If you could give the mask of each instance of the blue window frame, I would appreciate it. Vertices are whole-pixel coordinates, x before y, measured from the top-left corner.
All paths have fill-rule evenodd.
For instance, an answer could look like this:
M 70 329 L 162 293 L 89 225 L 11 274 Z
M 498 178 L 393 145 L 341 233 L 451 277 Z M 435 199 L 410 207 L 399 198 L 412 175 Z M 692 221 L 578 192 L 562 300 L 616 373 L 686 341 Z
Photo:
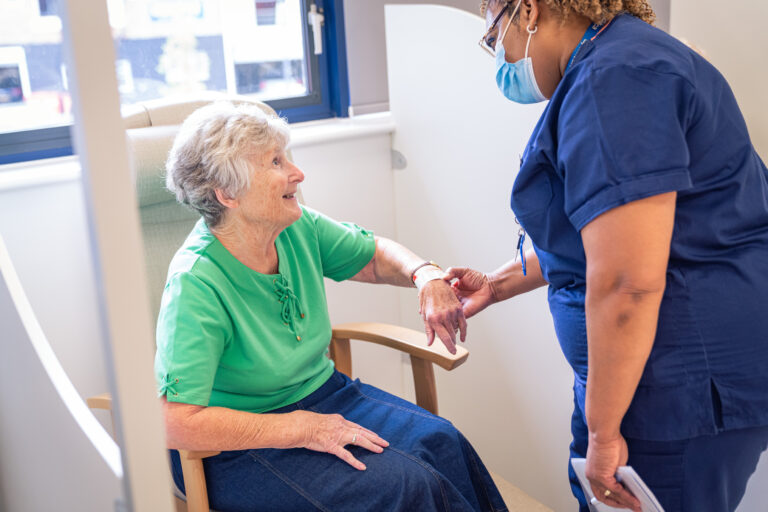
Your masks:
M 307 68 L 308 93 L 300 96 L 265 101 L 291 123 L 327 118 L 348 116 L 349 92 L 343 10 L 343 0 L 301 0 L 303 16 L 303 34 L 304 54 L 308 57 Z M 0 164 L 5 164 L 72 155 L 71 125 L 0 133 Z M 312 2 L 324 18 L 322 37 L 323 52 L 316 56 L 311 29 L 308 20 Z M 256 1 L 256 8 L 269 9 L 269 2 Z M 260 20 L 274 17 L 274 11 L 265 17 L 262 11 Z

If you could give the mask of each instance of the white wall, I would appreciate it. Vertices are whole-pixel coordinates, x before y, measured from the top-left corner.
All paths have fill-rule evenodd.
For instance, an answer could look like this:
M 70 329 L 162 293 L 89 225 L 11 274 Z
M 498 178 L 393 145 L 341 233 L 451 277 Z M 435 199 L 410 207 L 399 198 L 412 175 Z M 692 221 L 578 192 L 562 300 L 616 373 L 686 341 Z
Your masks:
M 350 93 L 350 102 L 355 113 L 361 114 L 388 110 L 389 93 L 387 83 L 387 72 L 384 21 L 384 6 L 392 4 L 417 4 L 426 3 L 421 0 L 344 0 L 344 11 Z M 665 30 L 669 29 L 669 18 L 670 0 L 649 0 L 657 15 L 656 25 Z M 472 14 L 479 14 L 480 0 L 433 0 L 427 3 L 449 6 L 464 10 Z M 476 34 L 476 40 L 480 38 L 483 32 Z
M 741 0 L 727 5 L 713 0 L 673 0 L 671 6 L 671 34 L 685 38 L 702 50 L 713 65 L 719 69 L 732 87 L 747 122 L 754 145 L 763 159 L 768 158 L 768 95 L 765 90 L 768 79 L 768 67 L 764 64 L 768 46 L 768 32 L 765 28 L 768 18 L 768 4 L 761 0 Z
M 703 51 L 707 57 L 722 73 L 731 85 L 746 120 L 754 146 L 765 162 L 768 157 L 768 96 L 765 91 L 768 80 L 768 68 L 765 64 L 768 36 L 765 26 L 768 21 L 768 5 L 762 0 L 743 0 L 726 4 L 712 0 L 673 0 L 671 4 L 671 34 L 685 38 Z M 753 512 L 766 510 L 768 501 L 768 453 L 764 453 L 757 470 L 752 477 L 745 497 L 737 512 Z

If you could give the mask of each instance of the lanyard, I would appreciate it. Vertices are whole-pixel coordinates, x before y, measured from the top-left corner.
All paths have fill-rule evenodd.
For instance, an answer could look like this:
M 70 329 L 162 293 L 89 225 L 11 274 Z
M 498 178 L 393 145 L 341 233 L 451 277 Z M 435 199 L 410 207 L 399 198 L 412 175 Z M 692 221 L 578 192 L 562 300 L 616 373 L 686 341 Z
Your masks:
M 590 24 L 580 42 L 575 49 L 572 54 L 566 67 L 566 71 L 568 70 L 575 59 L 578 52 L 585 43 L 594 41 L 597 37 L 611 22 L 610 21 L 604 25 Z

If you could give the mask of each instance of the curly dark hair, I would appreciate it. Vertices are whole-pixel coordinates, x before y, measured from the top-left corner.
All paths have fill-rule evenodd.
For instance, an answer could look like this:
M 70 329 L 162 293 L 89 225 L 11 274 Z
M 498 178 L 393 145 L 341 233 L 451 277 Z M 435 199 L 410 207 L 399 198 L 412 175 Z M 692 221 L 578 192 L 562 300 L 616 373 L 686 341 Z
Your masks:
M 589 19 L 592 23 L 603 24 L 610 21 L 616 16 L 624 12 L 631 14 L 652 25 L 657 17 L 647 0 L 541 0 L 551 9 L 566 19 L 570 13 L 576 13 L 584 16 Z M 481 13 L 484 17 L 489 6 L 498 3 L 516 4 L 517 0 L 481 0 L 480 9 Z

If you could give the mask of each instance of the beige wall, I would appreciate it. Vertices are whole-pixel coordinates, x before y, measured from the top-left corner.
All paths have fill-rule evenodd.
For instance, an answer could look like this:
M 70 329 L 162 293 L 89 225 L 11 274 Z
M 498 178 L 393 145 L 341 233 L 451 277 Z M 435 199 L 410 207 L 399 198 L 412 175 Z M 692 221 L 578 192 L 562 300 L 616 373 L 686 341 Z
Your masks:
M 709 60 L 721 71 L 732 87 L 747 122 L 754 145 L 764 160 L 768 157 L 768 96 L 765 92 L 768 79 L 768 69 L 765 62 L 768 45 L 768 32 L 765 27 L 768 17 L 768 4 L 762 0 L 741 0 L 731 3 L 726 10 L 724 3 L 713 0 L 674 0 L 671 5 L 671 34 L 685 38 L 705 52 Z
M 480 0 L 344 0 L 344 11 L 350 90 L 350 102 L 356 115 L 389 110 L 389 93 L 387 83 L 384 13 L 384 4 L 423 4 L 428 3 L 454 7 L 479 15 Z M 667 30 L 669 25 L 670 0 L 649 0 L 657 13 L 657 26 Z M 435 83 L 439 84 L 440 77 L 435 77 Z M 482 35 L 478 33 L 477 40 Z

